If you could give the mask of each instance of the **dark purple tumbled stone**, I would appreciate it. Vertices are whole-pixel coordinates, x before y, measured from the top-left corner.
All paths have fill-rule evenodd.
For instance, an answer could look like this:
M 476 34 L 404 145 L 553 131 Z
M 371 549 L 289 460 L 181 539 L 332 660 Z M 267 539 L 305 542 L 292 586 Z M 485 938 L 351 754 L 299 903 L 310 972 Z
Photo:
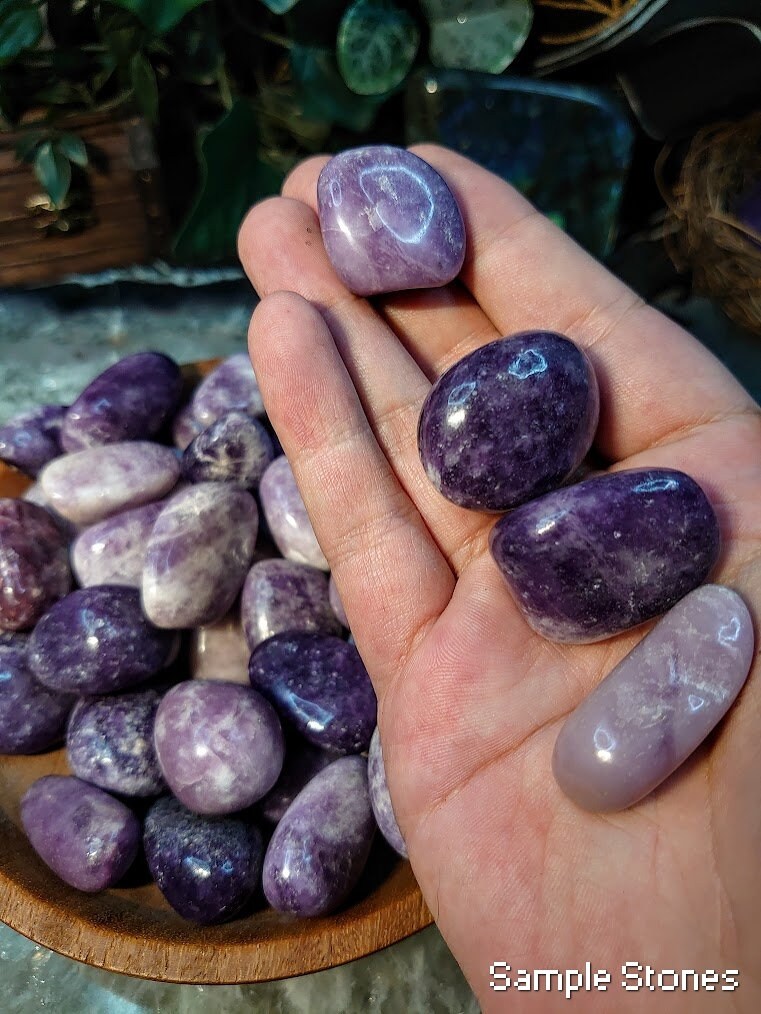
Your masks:
M 197 421 L 205 428 L 228 411 L 237 410 L 253 415 L 260 415 L 264 413 L 264 406 L 250 359 L 246 353 L 238 353 L 225 360 L 202 381 L 195 392 L 192 401 L 193 412 Z
M 246 578 L 241 597 L 241 617 L 243 629 L 250 649 L 276 634 L 288 631 L 307 631 L 340 634 L 340 626 L 331 609 L 328 594 L 328 578 L 323 572 L 307 565 L 283 559 L 271 559 L 254 563 Z
M 316 774 L 336 759 L 335 755 L 319 749 L 293 733 L 287 742 L 285 760 L 281 774 L 272 790 L 258 802 L 256 808 L 258 813 L 271 824 L 277 824 L 295 798 Z
M 42 685 L 32 674 L 26 661 L 26 646 L 25 642 L 3 644 L 0 638 L 0 754 L 34 754 L 57 745 L 63 738 L 67 718 L 75 700 L 73 696 L 52 691 Z
M 32 626 L 50 605 L 67 593 L 71 586 L 68 548 L 63 534 L 45 509 L 28 501 L 3 497 L 0 501 L 0 630 L 22 630 Z
M 30 843 L 46 864 L 65 882 L 82 891 L 95 892 L 114 885 L 125 875 L 137 855 L 140 837 L 140 822 L 125 805 L 105 792 L 74 777 L 49 775 L 39 779 L 31 785 L 21 800 L 21 819 Z
M 170 418 L 178 405 L 182 388 L 182 379 L 179 367 L 171 358 L 156 352 L 144 352 L 125 357 L 107 369 L 92 381 L 69 408 L 62 427 L 61 442 L 65 450 L 72 452 L 95 446 L 126 441 L 147 439 L 155 435 Z
M 707 577 L 717 558 L 720 545 L 718 520 L 704 492 L 690 476 L 667 468 L 624 471 L 597 476 L 524 504 L 495 524 L 490 539 L 491 552 L 517 604 L 534 630 L 553 641 L 582 643 L 596 641 L 635 626 L 666 611 Z
M 141 797 L 160 794 L 166 787 L 154 749 L 153 736 L 155 717 L 161 698 L 153 689 L 115 696 L 80 699 L 71 713 L 66 734 L 67 757 L 72 771 L 77 776 L 104 789 L 124 795 Z
M 302 735 L 316 746 L 339 753 L 358 753 L 367 749 L 376 723 L 377 701 L 371 682 L 356 647 L 335 636 L 317 633 L 290 632 L 277 635 L 263 642 L 252 652 L 249 668 L 250 681 Z
M 18 468 L 31 476 L 36 476 L 39 470 L 48 462 L 62 453 L 60 438 L 61 425 L 68 406 L 47 404 L 15 416 L 0 427 L 0 460 Z
M 176 647 L 174 633 L 153 627 L 141 611 L 139 591 L 130 587 L 102 585 L 75 591 L 56 603 L 38 623 L 30 638 L 28 653 L 30 667 L 39 680 L 52 689 L 88 695 L 109 693 L 129 688 L 151 677 L 163 667 Z
M 419 453 L 428 477 L 442 494 L 458 505 L 481 510 L 504 511 L 561 485 L 577 468 L 591 446 L 599 416 L 599 393 L 594 371 L 585 353 L 566 337 L 555 333 L 536 331 L 499 339 L 472 351 L 441 376 L 427 396 L 420 415 L 418 434 Z
M 250 821 L 235 817 L 211 818 L 200 816 L 188 810 L 176 799 L 167 796 L 153 804 L 146 815 L 143 840 L 146 859 L 157 886 L 172 907 L 183 917 L 201 924 L 220 923 L 237 914 L 254 896 L 261 873 L 264 850 L 262 834 Z
M 371 742 L 368 755 L 368 780 L 371 804 L 376 821 L 383 836 L 392 848 L 404 858 L 408 858 L 407 849 L 396 819 L 387 782 L 379 731 L 376 727 Z
M 273 460 L 275 453 L 272 441 L 266 430 L 259 421 L 246 413 L 237 410 L 226 413 L 214 422 L 191 442 L 184 452 L 181 464 L 183 478 L 191 482 L 215 481 L 229 483 L 247 489 L 256 488 L 268 464 Z
M 83 530 L 71 545 L 71 565 L 79 584 L 84 587 L 102 584 L 117 584 L 140 588 L 148 541 L 158 516 L 166 505 L 165 499 L 118 513 Z
M 465 230 L 462 216 L 454 196 L 441 176 L 427 163 L 407 150 L 387 145 L 379 145 L 348 150 L 336 155 L 325 165 L 318 179 L 318 200 L 320 227 L 327 254 L 340 279 L 352 292 L 363 295 L 444 285 L 456 277 L 462 266 L 465 253 Z

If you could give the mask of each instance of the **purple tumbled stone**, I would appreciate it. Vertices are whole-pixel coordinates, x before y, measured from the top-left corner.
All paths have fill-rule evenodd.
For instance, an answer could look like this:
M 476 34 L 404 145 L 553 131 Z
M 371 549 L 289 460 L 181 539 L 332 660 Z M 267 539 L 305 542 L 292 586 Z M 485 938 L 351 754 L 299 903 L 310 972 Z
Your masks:
M 273 908 L 299 916 L 316 916 L 331 913 L 344 901 L 359 879 L 366 864 L 374 836 L 375 826 L 368 792 L 367 763 L 363 757 L 354 756 L 340 758 L 318 773 L 297 796 L 278 824 L 271 839 L 264 859 L 263 882 L 265 895 Z
M 172 423 L 172 438 L 176 447 L 182 451 L 204 430 L 205 426 L 194 417 L 192 404 L 186 404 L 176 414 Z
M 752 621 L 745 604 L 738 594 L 723 586 L 709 585 L 696 589 L 679 602 L 570 715 L 557 738 L 553 758 L 553 772 L 562 790 L 582 808 L 593 811 L 612 811 L 627 808 L 647 795 L 678 768 L 726 714 L 744 684 L 753 660 L 754 640 Z
M 523 505 L 496 523 L 490 538 L 490 550 L 517 604 L 534 630 L 553 641 L 582 643 L 599 640 L 635 626 L 666 611 L 707 577 L 717 558 L 720 544 L 718 520 L 704 492 L 695 481 L 682 472 L 665 469 L 623 471 L 596 476 Z
M 295 562 L 306 564 L 327 571 L 329 565 L 319 545 L 289 462 L 284 455 L 275 459 L 267 468 L 260 482 L 259 493 L 263 512 L 271 535 L 284 557 Z
M 39 482 L 35 482 L 23 492 L 22 499 L 43 508 L 51 517 L 68 543 L 74 541 L 82 527 L 65 518 L 52 508 L 42 490 Z
M 235 609 L 215 623 L 195 628 L 190 634 L 190 671 L 193 678 L 197 679 L 238 683 L 249 687 L 248 667 L 250 650 L 241 625 L 239 611 Z
M 253 897 L 259 884 L 264 852 L 263 838 L 258 828 L 249 821 L 238 818 L 207 818 L 189 811 L 176 799 L 165 797 L 153 804 L 146 815 L 143 840 L 146 859 L 157 886 L 172 907 L 183 917 L 201 924 L 221 923 L 237 914 Z
M 377 701 L 371 682 L 356 647 L 335 636 L 316 633 L 291 632 L 277 635 L 261 643 L 252 653 L 249 668 L 251 684 L 273 703 L 280 714 L 314 745 L 339 753 L 358 753 L 367 749 L 376 723 Z
M 65 450 L 73 452 L 96 446 L 134 440 L 148 439 L 155 435 L 170 418 L 178 405 L 182 389 L 182 377 L 178 365 L 168 357 L 158 352 L 144 352 L 125 357 L 104 371 L 89 384 L 67 411 L 61 434 L 61 442 Z
M 408 853 L 395 816 L 386 779 L 385 769 L 379 732 L 376 728 L 370 744 L 368 756 L 368 780 L 371 804 L 376 821 L 383 836 L 390 846 L 403 858 L 408 858 Z
M 153 735 L 155 717 L 161 698 L 153 689 L 109 697 L 82 698 L 75 706 L 69 719 L 66 735 L 67 756 L 70 768 L 76 776 L 101 788 L 124 795 L 141 797 L 157 795 L 166 789 L 154 748 Z
M 80 585 L 84 587 L 102 584 L 117 584 L 140 588 L 148 541 L 154 525 L 166 502 L 162 500 L 113 515 L 94 525 L 88 527 L 79 534 L 71 546 L 71 561 L 72 569 Z
M 457 202 L 444 180 L 429 164 L 407 150 L 386 145 L 350 149 L 332 157 L 319 176 L 317 190 L 320 226 L 327 254 L 340 279 L 352 292 L 364 296 L 393 291 L 441 286 L 453 280 L 462 268 L 465 252 L 465 227 Z
M 272 559 L 255 563 L 246 577 L 241 598 L 241 614 L 243 629 L 251 650 L 263 641 L 279 633 L 290 631 L 306 631 L 340 634 L 340 627 L 330 607 L 327 575 L 315 568 L 288 560 Z
M 329 601 L 335 615 L 339 622 L 344 628 L 349 629 L 349 625 L 347 616 L 333 576 L 331 573 L 329 581 Z
M 140 824 L 134 814 L 122 803 L 105 792 L 74 777 L 50 775 L 37 779 L 21 799 L 21 820 L 32 847 L 49 867 L 65 882 L 81 891 L 96 892 L 114 885 L 125 875 L 137 855 L 140 838 Z
M 41 618 L 31 635 L 28 647 L 29 664 L 36 677 L 47 686 L 59 691 L 93 695 L 124 690 L 148 679 L 165 666 L 175 648 L 175 635 L 171 632 L 157 629 L 148 622 L 141 609 L 139 591 L 130 587 L 102 585 L 75 591 L 59 601 Z
M 21 630 L 32 626 L 50 605 L 67 593 L 72 585 L 68 549 L 63 534 L 45 509 L 31 502 L 3 497 L 0 501 L 0 630 Z
M 195 812 L 208 815 L 225 814 L 246 808 L 261 798 L 274 786 L 282 769 L 285 749 L 282 729 L 275 710 L 263 696 L 251 688 L 223 682 L 187 681 L 172 687 L 162 700 L 156 716 L 154 735 L 156 751 L 162 772 L 173 794 L 186 806 Z
M 235 410 L 226 413 L 214 422 L 192 441 L 184 452 L 181 464 L 183 477 L 193 483 L 206 481 L 225 482 L 247 489 L 256 488 L 266 468 L 274 457 L 274 447 L 268 432 L 258 420 L 243 412 Z
M 429 479 L 446 498 L 461 506 L 488 511 L 504 511 L 559 486 L 574 473 L 591 446 L 599 416 L 599 393 L 594 371 L 585 353 L 565 336 L 537 330 L 499 339 L 472 351 L 441 376 L 427 396 L 421 412 L 418 430 L 419 453 Z
M 194 627 L 215 622 L 228 612 L 240 590 L 253 558 L 258 526 L 258 509 L 252 496 L 246 491 L 222 483 L 200 483 L 175 494 L 168 502 L 156 521 L 147 546 L 142 583 L 143 606 L 149 619 L 159 627 L 176 628 Z
M 67 718 L 75 700 L 73 696 L 52 691 L 41 684 L 33 675 L 28 666 L 26 655 L 26 645 L 23 640 L 15 643 L 0 643 L 0 754 L 34 754 L 57 745 L 63 738 Z
M 57 458 L 44 467 L 40 475 L 40 485 L 51 507 L 66 518 L 79 524 L 91 524 L 121 511 L 149 503 L 165 495 L 176 483 L 180 473 L 180 466 L 173 449 L 149 442 L 133 441 L 91 448 Z
M 68 406 L 47 404 L 15 416 L 0 427 L 0 460 L 18 468 L 31 476 L 36 476 L 40 469 L 51 460 L 62 453 L 60 438 L 61 425 Z
M 271 824 L 277 824 L 281 819 L 295 798 L 316 774 L 336 759 L 335 754 L 331 754 L 319 749 L 296 735 L 292 735 L 286 745 L 285 761 L 278 781 L 268 794 L 259 801 L 256 808 L 258 813 Z
M 237 410 L 253 415 L 263 415 L 264 406 L 250 359 L 246 353 L 238 353 L 225 360 L 204 379 L 195 391 L 192 401 L 193 412 L 197 421 L 205 428 L 228 411 Z

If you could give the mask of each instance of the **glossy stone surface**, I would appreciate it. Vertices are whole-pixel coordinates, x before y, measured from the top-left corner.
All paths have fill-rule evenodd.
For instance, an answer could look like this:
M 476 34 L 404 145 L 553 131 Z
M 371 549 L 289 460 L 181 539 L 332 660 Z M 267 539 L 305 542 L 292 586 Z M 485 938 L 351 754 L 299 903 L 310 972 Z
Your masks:
M 16 416 L 0 427 L 0 460 L 21 470 L 31 476 L 36 476 L 40 469 L 51 460 L 62 453 L 60 438 L 61 425 L 67 409 L 65 405 L 47 404 Z
M 14 643 L 4 643 L 0 639 L 0 754 L 34 754 L 57 745 L 63 738 L 67 718 L 74 703 L 73 696 L 54 692 L 43 686 L 32 674 L 26 661 L 26 644 L 22 641 Z
M 179 463 L 172 449 L 148 442 L 134 441 L 91 448 L 55 459 L 40 472 L 41 488 L 51 507 L 66 518 L 80 524 L 91 524 L 118 512 L 145 504 L 164 496 L 176 483 L 180 473 Z
M 257 804 L 256 809 L 258 814 L 271 824 L 278 824 L 295 798 L 315 775 L 336 759 L 335 755 L 319 749 L 293 733 L 286 743 L 285 761 L 279 778 L 274 787 Z
M 305 564 L 327 571 L 329 565 L 319 545 L 289 462 L 284 455 L 275 459 L 267 468 L 260 482 L 259 494 L 263 512 L 271 535 L 284 557 L 295 562 Z
M 205 428 L 228 411 L 237 410 L 253 415 L 263 415 L 264 406 L 252 366 L 247 353 L 238 353 L 226 359 L 202 381 L 196 390 L 192 400 L 193 412 L 197 421 Z
M 281 725 L 273 707 L 256 690 L 230 683 L 197 681 L 186 681 L 170 689 L 161 702 L 156 718 L 154 736 L 156 751 L 163 774 L 174 795 L 192 811 L 205 815 L 225 814 L 246 808 L 264 796 L 274 785 L 282 769 L 285 748 Z
M 260 422 L 246 413 L 237 410 L 225 413 L 193 440 L 184 452 L 181 465 L 183 477 L 192 483 L 209 481 L 230 483 L 245 489 L 252 489 L 257 486 L 266 468 L 275 456 L 274 446 L 268 433 Z
M 339 622 L 344 628 L 349 629 L 349 625 L 345 610 L 332 574 L 331 573 L 329 581 L 329 601 L 335 615 Z
M 718 523 L 712 507 L 699 485 L 684 473 L 668 469 L 629 470 L 597 476 L 524 504 L 497 522 L 490 535 L 490 550 L 517 604 L 534 630 L 553 641 L 583 643 L 605 638 L 661 614 L 707 578 L 717 558 L 720 542 Z
M 38 481 L 34 483 L 23 492 L 21 499 L 42 507 L 51 517 L 68 544 L 75 539 L 82 527 L 65 518 L 51 507 Z
M 170 418 L 177 407 L 182 389 L 182 378 L 178 365 L 169 357 L 157 352 L 144 352 L 125 357 L 107 369 L 92 381 L 69 408 L 62 427 L 61 442 L 66 451 L 73 452 L 96 446 L 127 441 L 148 439 L 155 435 Z
M 186 404 L 175 415 L 172 424 L 172 438 L 176 447 L 183 452 L 187 447 L 206 427 L 194 417 L 192 404 Z
M 318 201 L 320 225 L 326 252 L 340 279 L 355 294 L 366 295 L 444 285 L 456 277 L 462 266 L 465 253 L 465 229 L 461 213 L 454 197 L 445 182 L 433 168 L 411 152 L 390 146 L 381 145 L 347 150 L 333 157 L 322 170 L 318 180 Z
M 76 776 L 101 788 L 124 795 L 140 797 L 158 795 L 166 788 L 158 763 L 153 743 L 153 732 L 155 717 L 161 698 L 153 689 L 109 697 L 83 698 L 74 707 L 69 720 L 66 737 L 67 758 L 72 771 Z
M 279 633 L 290 631 L 306 631 L 339 634 L 340 626 L 331 608 L 328 595 L 328 578 L 323 572 L 313 567 L 287 560 L 271 559 L 254 563 L 246 578 L 241 597 L 241 617 L 244 632 L 251 650 L 263 641 Z
M 3 497 L 0 501 L 0 630 L 20 630 L 31 627 L 52 603 L 67 593 L 71 585 L 67 546 L 61 532 L 45 509 L 27 501 Z
M 371 740 L 368 755 L 368 778 L 371 806 L 378 826 L 384 838 L 395 851 L 404 858 L 408 858 L 407 849 L 396 820 L 387 783 L 379 731 L 376 727 Z
M 249 687 L 248 666 L 251 651 L 246 640 L 241 624 L 239 610 L 233 609 L 230 613 L 215 623 L 195 628 L 190 634 L 190 671 L 193 679 L 212 680 L 238 683 Z
M 363 757 L 353 756 L 338 759 L 316 775 L 295 799 L 277 826 L 267 849 L 263 870 L 264 891 L 268 901 L 276 910 L 300 916 L 324 915 L 335 910 L 344 900 L 357 882 L 366 864 L 375 830 L 375 823 L 370 803 L 367 776 L 367 763 Z
M 634 804 L 671 775 L 708 735 L 730 708 L 746 679 L 753 660 L 754 642 L 752 620 L 739 594 L 723 586 L 709 585 L 696 589 L 679 602 L 570 715 L 557 738 L 553 758 L 553 772 L 562 790 L 584 809 L 595 811 L 621 810 Z
M 38 679 L 51 689 L 88 695 L 116 692 L 133 686 L 151 677 L 165 665 L 175 647 L 175 639 L 172 633 L 154 628 L 143 615 L 138 590 L 129 587 L 104 585 L 74 591 L 51 607 L 35 627 L 28 645 L 29 664 Z
M 488 511 L 503 511 L 558 487 L 575 472 L 591 446 L 599 418 L 598 384 L 590 361 L 580 348 L 559 333 L 527 332 L 490 342 L 465 356 L 438 379 L 423 404 L 418 429 L 419 453 L 429 479 L 444 496 L 460 506 Z
M 234 818 L 211 819 L 192 813 L 173 797 L 164 797 L 152 805 L 146 816 L 143 839 L 147 862 L 158 887 L 171 906 L 185 918 L 201 924 L 219 923 L 234 916 L 251 900 L 257 888 L 261 872 L 264 850 L 261 832 L 250 821 Z
M 71 547 L 71 561 L 72 569 L 80 585 L 84 587 L 102 584 L 117 584 L 140 588 L 148 541 L 157 518 L 166 504 L 161 500 L 113 515 L 87 528 L 78 535 Z
M 39 779 L 31 785 L 21 800 L 21 819 L 31 845 L 49 867 L 65 882 L 82 891 L 95 892 L 114 885 L 125 875 L 137 855 L 140 836 L 140 824 L 134 814 L 122 803 L 101 790 L 74 777 L 50 775 Z
M 375 693 L 364 665 L 355 646 L 331 635 L 292 632 L 277 635 L 260 644 L 252 653 L 249 668 L 251 684 L 269 699 L 281 714 L 309 741 L 319 747 L 339 753 L 358 753 L 367 749 L 376 723 L 377 705 Z
M 248 492 L 221 483 L 200 483 L 175 494 L 158 517 L 148 542 L 142 584 L 142 601 L 147 616 L 156 626 L 168 628 L 194 627 L 215 622 L 228 612 L 240 590 L 253 557 L 258 527 L 258 511 L 255 500 Z

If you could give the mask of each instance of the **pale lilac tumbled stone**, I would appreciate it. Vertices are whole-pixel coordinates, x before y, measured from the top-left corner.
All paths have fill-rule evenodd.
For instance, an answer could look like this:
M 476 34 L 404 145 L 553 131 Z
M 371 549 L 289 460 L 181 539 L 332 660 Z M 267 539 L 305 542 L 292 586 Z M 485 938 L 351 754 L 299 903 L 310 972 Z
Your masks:
M 62 453 L 60 438 L 61 425 L 68 406 L 47 404 L 13 417 L 0 427 L 0 459 L 32 476 L 36 476 L 40 469 L 51 460 Z
M 175 446 L 183 452 L 187 447 L 206 427 L 194 417 L 192 402 L 181 408 L 174 417 L 172 425 L 172 436 Z
M 582 808 L 593 811 L 612 811 L 627 808 L 647 795 L 679 767 L 725 715 L 743 686 L 754 658 L 753 622 L 740 595 L 723 586 L 709 585 L 696 589 L 679 602 L 574 711 L 566 721 L 556 741 L 552 767 L 560 788 Z
M 84 587 L 102 584 L 119 584 L 140 588 L 148 541 L 156 520 L 166 504 L 163 500 L 113 515 L 87 528 L 78 535 L 71 547 L 71 559 L 72 569 L 80 585 Z
M 248 665 L 251 651 L 242 628 L 239 611 L 235 609 L 215 623 L 195 628 L 190 634 L 190 671 L 193 678 L 197 679 L 238 683 L 249 687 Z
M 63 534 L 45 509 L 33 503 L 13 498 L 0 498 L 0 630 L 21 630 L 33 626 L 49 606 L 68 592 L 71 585 L 68 548 Z
M 272 559 L 254 563 L 246 578 L 241 597 L 241 616 L 243 628 L 250 649 L 276 634 L 288 631 L 306 631 L 340 634 L 340 627 L 330 607 L 327 576 L 316 568 L 288 560 Z
M 250 359 L 246 353 L 239 353 L 228 358 L 212 371 L 200 384 L 196 390 L 192 400 L 193 412 L 198 422 L 207 427 L 222 415 L 231 410 L 238 410 L 253 415 L 263 415 L 264 406 Z
M 335 615 L 341 625 L 347 629 L 349 629 L 348 619 L 333 576 L 331 573 L 329 581 L 329 601 Z
M 39 779 L 31 785 L 21 800 L 21 820 L 31 845 L 49 867 L 65 882 L 82 891 L 95 892 L 114 885 L 125 875 L 137 855 L 140 837 L 140 822 L 125 805 L 105 792 L 74 777 L 49 775 Z
M 65 518 L 51 507 L 38 481 L 34 483 L 23 492 L 21 499 L 37 505 L 45 509 L 68 542 L 73 541 L 83 527 Z
M 5 642 L 0 636 L 0 754 L 34 754 L 56 745 L 62 740 L 67 718 L 76 699 L 71 695 L 55 692 L 44 686 L 34 677 L 27 663 L 25 640 L 17 635 L 15 642 Z
M 228 612 L 239 592 L 252 561 L 258 528 L 258 511 L 255 500 L 248 492 L 222 483 L 200 483 L 175 494 L 158 517 L 148 542 L 142 584 L 143 605 L 147 616 L 156 626 L 180 628 L 209 624 L 219 619 Z
M 320 226 L 327 254 L 340 279 L 352 292 L 363 295 L 444 285 L 456 277 L 462 266 L 465 253 L 465 230 L 462 216 L 454 196 L 441 176 L 427 163 L 407 150 L 386 145 L 378 145 L 344 151 L 332 158 L 319 175 L 317 190 Z
M 181 465 L 183 477 L 193 483 L 205 481 L 226 482 L 250 490 L 257 486 L 266 468 L 275 456 L 273 442 L 263 425 L 256 419 L 246 413 L 235 410 L 226 413 L 214 422 L 193 440 L 184 451 Z
M 90 448 L 55 459 L 40 472 L 40 485 L 51 507 L 68 519 L 81 524 L 90 524 L 123 510 L 143 505 L 164 496 L 178 482 L 180 466 L 173 449 L 148 442 L 132 441 Z
M 267 468 L 260 482 L 259 491 L 262 508 L 271 535 L 284 557 L 299 563 L 303 563 L 327 571 L 329 565 L 319 545 L 289 462 L 284 455 L 275 459 Z
M 156 751 L 162 772 L 174 795 L 186 806 L 195 812 L 208 815 L 229 813 L 246 808 L 264 796 L 276 783 L 283 765 L 285 747 L 281 725 L 274 708 L 255 690 L 230 683 L 199 681 L 186 681 L 170 689 L 162 700 L 156 716 L 154 735 Z
M 376 821 L 384 838 L 395 851 L 404 858 L 408 858 L 408 853 L 395 816 L 387 783 L 379 731 L 377 727 L 370 742 L 368 757 L 368 779 L 371 804 Z

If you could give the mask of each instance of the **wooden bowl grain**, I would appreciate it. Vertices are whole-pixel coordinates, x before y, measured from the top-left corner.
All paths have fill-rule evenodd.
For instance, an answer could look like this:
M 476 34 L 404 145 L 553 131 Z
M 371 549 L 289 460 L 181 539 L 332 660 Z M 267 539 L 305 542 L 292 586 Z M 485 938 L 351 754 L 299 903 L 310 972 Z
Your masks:
M 29 757 L 0 756 L 0 920 L 33 941 L 79 961 L 105 969 L 156 980 L 200 984 L 228 984 L 266 981 L 330 968 L 377 951 L 431 924 L 432 920 L 408 863 L 392 857 L 380 843 L 373 853 L 366 875 L 347 905 L 335 915 L 307 920 L 286 916 L 264 907 L 244 917 L 219 926 L 201 927 L 182 919 L 171 909 L 153 883 L 141 882 L 88 895 L 62 883 L 32 850 L 20 825 L 19 801 L 31 782 L 47 773 L 69 773 L 64 749 Z M 0 497 L 19 496 L 29 484 L 28 478 L 0 463 Z M 212 359 L 183 368 L 189 385 L 208 372 L 216 363 Z

